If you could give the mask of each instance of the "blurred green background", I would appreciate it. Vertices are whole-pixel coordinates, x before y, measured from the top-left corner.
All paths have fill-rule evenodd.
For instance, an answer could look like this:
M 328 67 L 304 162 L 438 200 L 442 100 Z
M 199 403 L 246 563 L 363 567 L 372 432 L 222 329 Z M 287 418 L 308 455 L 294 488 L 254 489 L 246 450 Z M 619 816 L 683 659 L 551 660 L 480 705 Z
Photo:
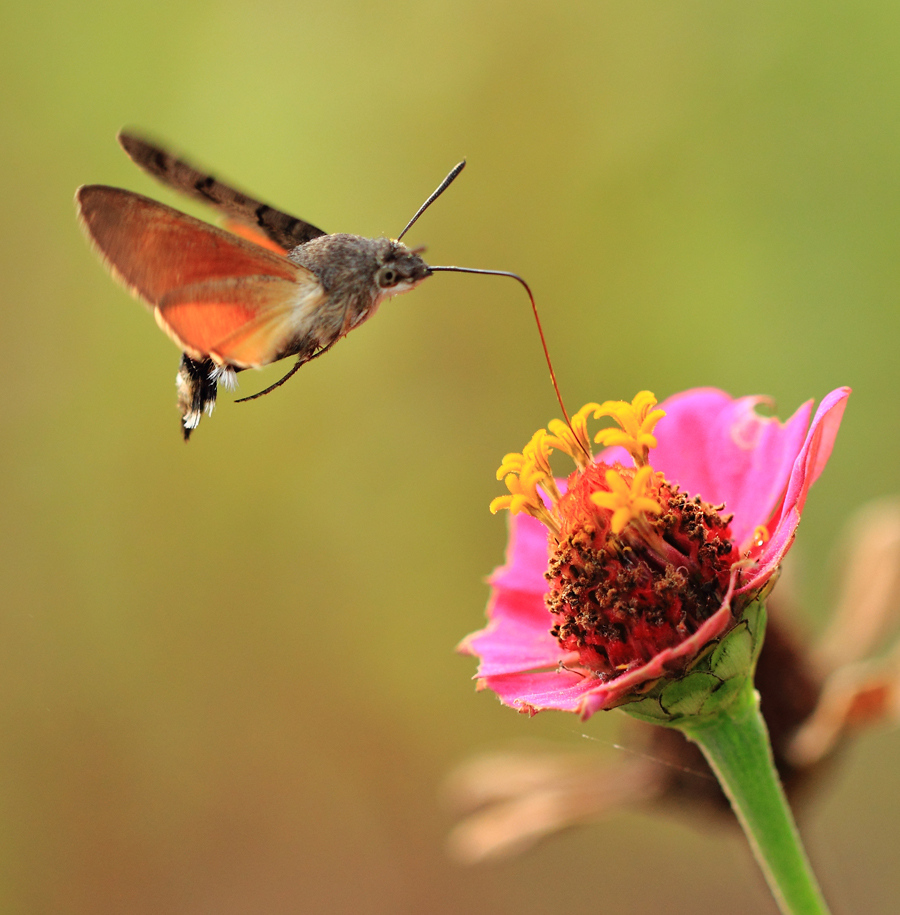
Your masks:
M 409 236 L 433 261 L 520 271 L 534 287 L 567 405 L 653 390 L 661 397 L 698 384 L 774 396 L 781 415 L 843 383 L 855 388 L 831 465 L 811 496 L 797 545 L 809 631 L 820 630 L 830 610 L 834 543 L 844 521 L 863 500 L 897 491 L 900 315 L 900 8 L 894 3 L 510 2 L 85 2 L 39 0 L 0 12 L 3 360 L 3 612 L 0 618 L 0 911 L 14 913 L 500 913 L 775 911 L 739 836 L 635 812 L 562 835 L 514 861 L 469 870 L 448 861 L 442 844 L 453 821 L 438 799 L 445 773 L 472 753 L 531 736 L 572 751 L 596 735 L 595 752 L 616 759 L 617 712 L 581 724 L 571 715 L 518 716 L 472 688 L 473 661 L 453 654 L 456 641 L 483 622 L 487 572 L 502 559 L 506 524 L 488 513 L 498 459 L 558 413 L 524 294 L 508 280 L 441 275 L 385 306 L 376 318 L 269 398 L 236 407 L 226 395 L 187 448 L 181 441 L 172 385 L 179 355 L 145 311 L 107 277 L 79 233 L 71 201 L 77 185 L 96 182 L 127 187 L 190 209 L 137 170 L 114 142 L 123 124 L 143 128 L 257 195 L 331 231 L 394 235 L 457 159 L 468 156 L 468 170 Z M 896 912 L 900 734 L 884 730 L 858 740 L 801 816 L 810 853 L 838 911 Z M 283 365 L 241 380 L 244 395 L 276 379 Z

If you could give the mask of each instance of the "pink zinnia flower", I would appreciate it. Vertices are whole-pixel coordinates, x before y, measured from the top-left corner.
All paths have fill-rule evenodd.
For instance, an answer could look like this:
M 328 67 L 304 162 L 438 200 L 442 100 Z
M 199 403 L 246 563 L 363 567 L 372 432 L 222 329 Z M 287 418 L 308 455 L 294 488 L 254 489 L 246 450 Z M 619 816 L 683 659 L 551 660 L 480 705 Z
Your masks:
M 479 688 L 491 688 L 503 703 L 528 713 L 552 708 L 589 715 L 640 699 L 660 681 L 680 678 L 737 626 L 744 612 L 772 578 L 792 543 L 808 491 L 830 456 L 850 389 L 842 387 L 825 397 L 810 425 L 812 402 L 803 405 L 786 423 L 756 414 L 759 397 L 736 399 L 709 387 L 674 396 L 659 406 L 651 393 L 642 391 L 633 401 L 586 405 L 567 425 L 557 420 L 538 432 L 520 454 L 507 455 L 497 475 L 504 478 L 511 495 L 495 500 L 491 509 L 509 508 L 513 515 L 506 564 L 493 573 L 488 626 L 464 639 L 461 650 L 479 657 Z M 585 424 L 589 415 L 612 417 L 621 428 L 603 429 L 594 440 L 608 447 L 594 460 Z M 554 449 L 568 453 L 579 467 L 563 485 L 550 472 L 549 456 Z

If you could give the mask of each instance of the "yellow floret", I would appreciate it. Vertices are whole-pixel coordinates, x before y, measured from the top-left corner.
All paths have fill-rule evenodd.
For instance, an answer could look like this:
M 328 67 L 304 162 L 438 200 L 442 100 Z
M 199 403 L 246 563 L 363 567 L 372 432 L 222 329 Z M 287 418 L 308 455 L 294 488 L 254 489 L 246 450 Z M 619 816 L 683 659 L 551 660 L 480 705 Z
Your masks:
M 592 461 L 592 454 L 586 425 L 588 416 L 600 407 L 595 403 L 589 403 L 583 407 L 570 418 L 570 426 L 558 419 L 551 420 L 548 426 L 551 434 L 547 438 L 547 443 L 550 447 L 567 453 L 575 462 L 578 467 L 582 469 Z
M 641 519 L 647 514 L 659 514 L 662 510 L 661 504 L 649 494 L 656 475 L 650 465 L 643 465 L 635 474 L 630 484 L 617 470 L 612 469 L 606 470 L 605 479 L 611 491 L 593 493 L 590 497 L 591 501 L 599 507 L 612 511 L 611 528 L 613 534 L 618 535 L 633 521 Z
M 656 425 L 665 415 L 665 411 L 652 409 L 658 403 L 655 397 L 650 391 L 642 391 L 637 394 L 631 403 L 623 401 L 608 401 L 597 407 L 594 417 L 608 416 L 618 423 L 620 429 L 613 428 L 601 430 L 595 437 L 594 441 L 606 447 L 621 446 L 631 454 L 637 466 L 646 465 L 649 451 L 657 445 L 657 440 L 652 433 Z

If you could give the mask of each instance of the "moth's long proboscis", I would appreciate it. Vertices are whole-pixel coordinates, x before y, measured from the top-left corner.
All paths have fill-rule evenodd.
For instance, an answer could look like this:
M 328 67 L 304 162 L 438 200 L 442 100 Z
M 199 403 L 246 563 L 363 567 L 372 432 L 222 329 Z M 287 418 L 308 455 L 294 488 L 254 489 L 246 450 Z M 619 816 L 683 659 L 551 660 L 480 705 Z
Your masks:
M 486 269 L 451 266 L 428 266 L 432 272 L 453 272 L 500 276 L 512 278 L 518 281 L 525 289 L 529 297 L 546 361 L 555 393 L 566 423 L 571 430 L 571 422 L 562 398 L 555 374 L 533 294 L 527 282 L 520 276 L 512 272 Z

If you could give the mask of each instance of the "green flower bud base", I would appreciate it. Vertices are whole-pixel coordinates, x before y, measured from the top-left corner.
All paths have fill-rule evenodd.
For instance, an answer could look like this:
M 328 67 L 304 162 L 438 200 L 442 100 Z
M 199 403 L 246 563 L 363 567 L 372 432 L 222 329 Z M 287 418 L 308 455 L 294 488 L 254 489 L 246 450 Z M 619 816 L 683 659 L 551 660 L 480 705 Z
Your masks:
M 677 726 L 684 720 L 695 722 L 699 719 L 718 716 L 732 704 L 746 683 L 751 680 L 764 637 L 766 617 L 765 606 L 760 600 L 747 605 L 740 621 L 720 639 L 712 643 L 707 649 L 680 678 L 658 680 L 643 697 L 622 707 L 628 714 L 650 723 Z
M 753 686 L 752 676 L 764 635 L 766 615 L 762 601 L 748 605 L 739 623 L 716 643 L 679 679 L 657 681 L 644 697 L 621 708 L 644 721 L 677 728 L 699 746 L 726 793 L 783 915 L 828 915 L 828 909 L 804 851 L 773 762 L 767 729 L 760 711 L 758 694 Z

